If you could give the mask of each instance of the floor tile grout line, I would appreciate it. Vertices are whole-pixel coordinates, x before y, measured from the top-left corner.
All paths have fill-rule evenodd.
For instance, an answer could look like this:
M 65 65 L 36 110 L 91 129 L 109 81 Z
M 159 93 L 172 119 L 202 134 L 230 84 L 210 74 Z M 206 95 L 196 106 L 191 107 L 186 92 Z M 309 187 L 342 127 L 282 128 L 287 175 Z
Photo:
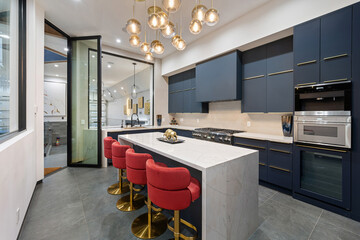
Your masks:
M 275 195 L 278 193 L 276 192 L 275 191 L 272 195 L 267 198 L 266 199 L 263 203 L 259 204 L 259 207 L 263 205 Z
M 335 227 L 339 228 L 343 230 L 351 233 L 357 236 L 360 236 L 360 234 L 352 231 L 352 230 L 345 228 L 341 226 L 335 224 L 329 221 L 324 220 L 326 223 Z M 336 214 L 335 212 L 334 214 Z M 350 220 L 352 220 L 351 218 Z
M 320 219 L 323 213 L 323 210 L 322 210 L 313 228 L 311 232 L 310 233 L 309 238 L 308 236 L 308 240 L 310 240 L 311 237 Z

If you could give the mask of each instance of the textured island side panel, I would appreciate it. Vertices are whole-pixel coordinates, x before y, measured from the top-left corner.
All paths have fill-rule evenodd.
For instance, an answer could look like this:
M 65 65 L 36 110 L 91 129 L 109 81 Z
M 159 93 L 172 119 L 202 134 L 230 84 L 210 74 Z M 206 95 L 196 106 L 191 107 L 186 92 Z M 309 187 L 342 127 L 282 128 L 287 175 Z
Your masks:
M 202 193 L 209 197 L 203 198 L 203 207 L 206 213 L 206 221 L 202 221 L 207 225 L 202 227 L 206 229 L 206 238 L 202 239 L 213 240 L 223 239 L 230 240 L 242 240 L 248 239 L 257 228 L 259 224 L 258 217 L 258 163 L 259 153 L 255 152 L 239 158 L 207 169 L 205 175 L 203 172 L 203 179 L 206 178 L 206 185 Z

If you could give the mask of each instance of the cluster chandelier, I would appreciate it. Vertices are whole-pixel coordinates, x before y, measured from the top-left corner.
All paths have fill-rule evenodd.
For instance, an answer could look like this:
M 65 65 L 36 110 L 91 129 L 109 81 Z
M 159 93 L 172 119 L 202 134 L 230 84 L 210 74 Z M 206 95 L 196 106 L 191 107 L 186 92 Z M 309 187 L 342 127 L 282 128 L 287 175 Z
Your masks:
M 186 42 L 182 37 L 182 16 L 180 16 L 180 27 L 179 31 L 176 31 L 175 24 L 170 21 L 170 14 L 176 13 L 180 8 L 181 4 L 181 0 L 162 0 L 162 8 L 156 5 L 156 0 L 154 0 L 153 5 L 148 8 L 146 14 L 147 15 L 145 27 L 145 40 L 142 42 L 139 36 L 142 29 L 141 23 L 135 17 L 135 2 L 142 2 L 147 0 L 134 0 L 133 11 L 133 17 L 126 22 L 126 30 L 130 36 L 129 42 L 132 47 L 140 47 L 141 52 L 145 54 L 145 59 L 150 61 L 153 60 L 153 53 L 160 55 L 164 53 L 165 49 L 164 46 L 160 40 L 160 35 L 166 39 L 171 39 L 171 43 L 177 50 L 181 51 L 186 48 Z M 211 0 L 211 8 L 209 9 L 200 3 L 200 0 L 196 0 L 196 4 L 191 13 L 192 19 L 189 25 L 189 31 L 193 34 L 199 34 L 203 28 L 203 25 L 213 26 L 217 24 L 219 20 L 219 14 L 217 10 L 213 8 L 213 0 Z M 155 30 L 155 39 L 150 43 L 147 42 L 146 30 L 147 24 L 151 30 Z

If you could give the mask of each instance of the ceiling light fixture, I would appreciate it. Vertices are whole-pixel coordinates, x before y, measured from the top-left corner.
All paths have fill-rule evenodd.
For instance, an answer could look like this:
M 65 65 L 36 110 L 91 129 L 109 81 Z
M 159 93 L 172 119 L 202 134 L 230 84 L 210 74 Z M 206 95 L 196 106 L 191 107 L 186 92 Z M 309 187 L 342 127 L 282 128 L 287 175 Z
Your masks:
M 175 12 L 180 8 L 181 4 L 181 0 L 163 0 L 162 3 L 165 10 L 170 13 L 174 13 Z
M 165 12 L 161 11 L 163 12 L 158 13 L 160 23 L 159 26 L 160 29 L 164 29 L 168 24 L 169 23 L 169 19 L 168 15 Z
M 175 27 L 173 23 L 171 22 L 169 22 L 167 26 L 161 30 L 162 36 L 166 38 L 172 38 L 175 34 Z
M 145 54 L 145 59 L 148 61 L 153 61 L 153 56 L 151 52 L 149 52 Z
M 195 35 L 200 33 L 202 29 L 202 23 L 197 19 L 193 19 L 190 24 L 189 27 L 190 32 L 193 34 L 195 34 Z
M 119 39 L 116 39 L 117 44 L 118 43 L 121 43 L 121 39 L 117 38 Z
M 207 25 L 209 26 L 213 26 L 217 24 L 220 18 L 219 14 L 217 10 L 213 8 L 213 0 L 211 2 L 211 8 L 206 12 L 205 19 Z
M 131 97 L 134 99 L 136 99 L 137 95 L 135 81 L 135 76 L 136 72 L 135 71 L 136 63 L 133 63 L 134 69 L 134 83 L 131 90 Z
M 204 23 L 205 21 L 205 17 L 207 10 L 206 6 L 200 4 L 200 0 L 199 0 L 199 4 L 196 5 L 192 11 L 192 18 L 201 21 L 201 23 Z
M 58 64 L 54 64 L 54 68 L 55 66 L 56 68 L 60 66 Z
M 139 47 L 140 45 L 140 38 L 136 35 L 132 35 L 129 40 L 130 43 L 132 47 Z
M 154 0 L 154 4 L 153 6 L 148 8 L 148 13 L 149 15 L 148 20 L 148 24 L 151 29 L 156 30 L 160 28 L 161 22 L 159 14 L 162 10 L 161 8 L 155 5 L 155 0 Z
M 68 52 L 69 50 L 66 46 L 64 49 L 65 52 Z
M 133 14 L 132 18 L 127 21 L 126 25 L 126 29 L 129 34 L 132 35 L 136 34 L 137 35 L 141 33 L 141 24 L 138 20 L 134 18 L 135 14 L 135 0 L 134 0 L 133 9 Z
M 59 77 L 58 73 L 57 75 L 56 73 L 56 77 Z

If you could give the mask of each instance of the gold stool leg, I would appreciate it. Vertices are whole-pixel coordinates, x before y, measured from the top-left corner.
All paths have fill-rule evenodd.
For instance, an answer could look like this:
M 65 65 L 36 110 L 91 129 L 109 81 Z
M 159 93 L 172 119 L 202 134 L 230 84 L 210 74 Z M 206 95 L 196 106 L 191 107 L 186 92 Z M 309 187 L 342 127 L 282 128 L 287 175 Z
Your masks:
M 123 182 L 122 174 L 123 170 L 121 169 L 119 169 L 119 179 L 118 183 L 116 183 L 110 186 L 107 191 L 108 191 L 109 194 L 114 195 L 120 195 L 129 192 L 129 186 L 128 182 Z
M 168 229 L 174 233 L 174 238 L 171 240 L 177 240 L 182 239 L 189 240 L 193 240 L 197 239 L 197 228 L 193 225 L 186 221 L 180 218 L 180 212 L 179 210 L 175 210 L 174 213 L 174 217 L 169 219 L 168 224 Z M 180 223 L 185 227 L 186 227 L 193 233 L 190 233 L 194 236 L 186 236 L 180 232 Z M 170 222 L 174 221 L 174 226 L 173 228 L 170 224 Z
M 175 210 L 174 213 L 174 238 L 175 240 L 179 240 L 180 238 L 180 215 L 179 210 Z
M 130 195 L 127 195 L 119 199 L 116 205 L 119 210 L 127 212 L 134 211 L 138 209 L 139 209 L 145 205 L 145 203 L 144 199 L 145 199 L 144 195 L 139 194 L 135 194 L 133 197 L 133 185 L 130 181 Z
M 149 197 L 148 198 L 147 205 L 148 209 L 148 213 L 143 214 L 136 218 L 133 222 L 131 227 L 132 231 L 132 232 L 137 238 L 144 239 L 150 239 L 155 238 L 161 235 L 166 231 L 167 225 L 167 220 L 166 216 L 159 212 L 153 213 L 152 210 L 151 201 Z

